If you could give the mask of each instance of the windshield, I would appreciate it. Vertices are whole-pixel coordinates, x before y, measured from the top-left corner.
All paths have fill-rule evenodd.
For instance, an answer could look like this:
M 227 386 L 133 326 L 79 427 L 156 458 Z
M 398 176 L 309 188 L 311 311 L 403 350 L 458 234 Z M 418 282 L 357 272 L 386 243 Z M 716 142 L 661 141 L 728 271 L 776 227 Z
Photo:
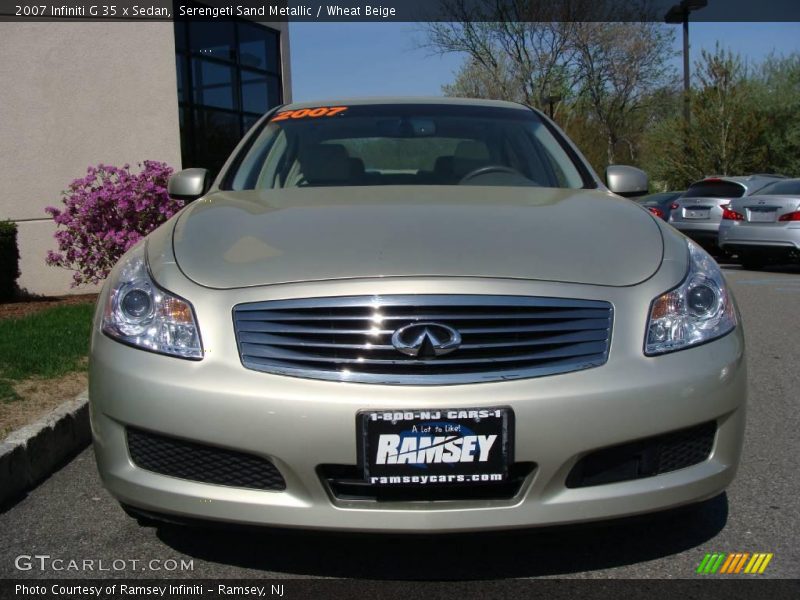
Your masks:
M 568 149 L 532 110 L 452 105 L 404 105 L 325 106 L 279 112 L 263 125 L 250 144 L 239 155 L 225 180 L 228 189 L 241 190 L 304 187 L 405 185 L 470 185 L 537 186 L 560 188 L 582 188 L 586 182 L 580 168 L 572 158 Z
M 789 180 L 787 181 L 781 181 L 770 184 L 758 192 L 758 195 L 789 195 L 793 196 L 800 195 L 800 180 Z

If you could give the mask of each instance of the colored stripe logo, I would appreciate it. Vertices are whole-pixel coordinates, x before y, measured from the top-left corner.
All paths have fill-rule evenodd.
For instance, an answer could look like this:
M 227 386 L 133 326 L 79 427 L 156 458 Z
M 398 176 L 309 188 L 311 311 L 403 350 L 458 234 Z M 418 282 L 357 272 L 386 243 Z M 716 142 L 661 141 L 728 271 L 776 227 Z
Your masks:
M 699 574 L 738 574 L 742 573 L 747 574 L 760 574 L 764 573 L 773 556 L 773 553 L 747 553 L 738 552 L 736 553 L 706 553 L 696 571 Z

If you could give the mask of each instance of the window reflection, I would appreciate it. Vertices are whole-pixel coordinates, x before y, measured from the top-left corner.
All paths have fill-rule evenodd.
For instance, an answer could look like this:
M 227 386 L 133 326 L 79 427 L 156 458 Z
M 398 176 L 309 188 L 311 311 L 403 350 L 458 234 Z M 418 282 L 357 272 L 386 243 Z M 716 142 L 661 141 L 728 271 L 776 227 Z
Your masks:
M 264 112 L 269 104 L 268 99 L 267 76 L 263 74 L 255 72 L 242 70 L 242 107 L 244 111 L 251 112 Z
M 205 60 L 192 59 L 194 102 L 198 105 L 231 109 L 235 109 L 233 81 L 234 77 L 234 68 Z
M 239 27 L 239 49 L 240 61 L 242 65 L 257 68 L 275 73 L 279 72 L 279 60 L 280 56 L 279 37 L 276 31 L 246 23 L 241 23 Z

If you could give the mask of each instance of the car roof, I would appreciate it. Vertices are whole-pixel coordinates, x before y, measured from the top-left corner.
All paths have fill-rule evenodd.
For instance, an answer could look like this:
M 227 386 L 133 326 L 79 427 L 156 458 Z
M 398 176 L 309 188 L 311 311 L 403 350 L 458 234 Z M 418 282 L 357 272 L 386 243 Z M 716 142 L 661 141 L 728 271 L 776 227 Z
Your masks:
M 376 97 L 340 98 L 306 102 L 294 102 L 286 105 L 281 108 L 291 110 L 324 106 L 351 106 L 374 105 L 409 104 L 471 106 L 501 108 L 530 111 L 529 107 L 518 103 L 498 100 L 444 97 Z

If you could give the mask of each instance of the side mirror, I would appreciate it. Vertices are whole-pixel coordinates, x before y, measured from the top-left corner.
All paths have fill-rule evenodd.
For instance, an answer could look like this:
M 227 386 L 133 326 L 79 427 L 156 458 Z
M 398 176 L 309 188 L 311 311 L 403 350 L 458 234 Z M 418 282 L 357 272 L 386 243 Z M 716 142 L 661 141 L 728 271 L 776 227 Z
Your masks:
M 611 192 L 626 197 L 634 197 L 647 194 L 649 190 L 649 184 L 648 175 L 640 169 L 631 166 L 621 165 L 609 165 L 606 170 L 606 178 L 607 186 Z
M 170 176 L 167 187 L 168 193 L 171 197 L 189 202 L 196 200 L 206 193 L 210 187 L 211 183 L 208 170 L 201 168 L 190 168 L 175 173 Z

